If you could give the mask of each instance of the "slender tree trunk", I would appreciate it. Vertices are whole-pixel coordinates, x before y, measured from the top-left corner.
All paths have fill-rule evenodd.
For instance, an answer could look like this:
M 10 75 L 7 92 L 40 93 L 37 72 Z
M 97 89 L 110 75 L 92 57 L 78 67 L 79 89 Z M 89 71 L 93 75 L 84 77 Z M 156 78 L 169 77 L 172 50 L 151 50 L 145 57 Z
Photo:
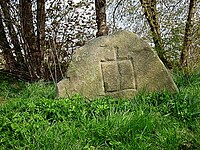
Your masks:
M 0 1 L 0 5 L 2 9 L 2 11 L 4 15 L 4 21 L 9 32 L 9 33 L 11 40 L 12 43 L 14 47 L 13 50 L 16 56 L 16 63 L 18 64 L 16 69 L 25 71 L 26 70 L 25 67 L 23 55 L 21 50 L 20 43 L 18 39 L 17 35 L 14 29 L 13 24 L 9 10 L 10 10 L 10 4 L 9 0 L 3 0 L 5 1 Z
M 156 0 L 140 0 L 144 13 L 145 16 L 148 22 L 153 36 L 153 40 L 155 45 L 155 50 L 156 50 L 159 57 L 166 66 L 166 67 L 171 68 L 171 66 L 170 64 L 165 57 L 165 54 L 163 42 L 161 37 L 160 28 L 160 24 L 159 24 L 157 12 L 156 7 Z
M 43 64 L 45 43 L 45 0 L 37 0 L 37 45 L 39 54 L 38 57 L 38 72 L 40 69 L 40 71 L 43 77 L 44 75 L 44 64 Z
M 195 6 L 196 4 L 196 0 L 190 0 L 190 2 L 188 16 L 185 29 L 185 33 L 184 37 L 183 46 L 181 53 L 180 62 L 182 68 L 187 72 L 189 68 L 188 67 L 188 59 L 190 46 L 191 42 L 192 26 L 192 21 L 194 17 Z
M 15 57 L 13 55 L 12 50 L 10 46 L 8 41 L 7 40 L 6 33 L 4 29 L 3 21 L 2 17 L 2 13 L 0 11 L 0 49 L 2 50 L 3 56 L 6 62 L 5 69 L 11 72 L 14 70 L 15 70 L 16 64 Z
M 107 26 L 106 17 L 106 0 L 95 0 L 96 17 L 97 27 L 98 30 L 96 35 L 97 37 L 102 36 L 108 35 L 108 32 L 109 30 Z
M 116 23 L 115 18 L 115 14 L 117 10 L 117 8 L 123 3 L 121 2 L 125 2 L 123 0 L 119 0 L 116 5 L 113 12 L 112 16 L 113 22 L 113 33 L 116 29 L 116 24 L 115 26 Z

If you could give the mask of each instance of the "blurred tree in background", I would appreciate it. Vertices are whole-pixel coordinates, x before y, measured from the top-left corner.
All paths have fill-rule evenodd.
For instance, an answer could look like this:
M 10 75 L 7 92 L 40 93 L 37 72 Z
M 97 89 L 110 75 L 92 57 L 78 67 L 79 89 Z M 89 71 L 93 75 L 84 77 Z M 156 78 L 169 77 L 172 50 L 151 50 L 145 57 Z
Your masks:
M 40 79 L 53 80 L 57 81 L 64 77 L 64 73 L 67 69 L 67 65 L 69 61 L 74 49 L 83 45 L 88 40 L 95 37 L 96 24 L 95 19 L 94 1 L 88 0 L 76 3 L 71 0 L 66 1 L 64 0 L 49 1 L 41 0 L 20 0 L 16 1 L 6 0 L 4 1 L 0 1 L 0 45 L 1 53 L 5 61 L 5 70 L 10 73 L 14 74 L 19 77 L 31 81 L 36 81 Z
M 193 6 L 190 5 L 191 1 L 187 0 L 169 0 L 171 1 L 163 0 L 114 0 L 108 0 L 108 8 L 107 10 L 110 29 L 113 32 L 120 29 L 125 29 L 129 30 L 138 34 L 152 46 L 157 52 L 161 59 L 165 64 L 168 68 L 172 68 L 185 69 L 185 65 L 182 65 L 181 61 L 181 54 L 183 50 L 184 41 L 185 37 L 188 37 L 190 41 L 187 45 L 189 46 L 189 50 L 187 50 L 187 54 L 185 58 L 188 62 L 187 65 L 190 71 L 200 66 L 200 38 L 199 34 L 200 22 L 200 1 L 195 1 Z M 185 36 L 186 28 L 186 22 L 188 22 L 189 12 L 192 9 L 193 16 L 191 18 L 189 28 L 190 33 Z M 160 39 L 161 51 L 157 49 L 158 42 L 155 41 L 156 38 Z
M 95 0 L 96 17 L 97 29 L 98 30 L 96 35 L 98 36 L 96 37 L 108 35 L 109 28 L 108 28 L 107 24 L 106 11 L 106 7 L 107 5 L 106 0 Z

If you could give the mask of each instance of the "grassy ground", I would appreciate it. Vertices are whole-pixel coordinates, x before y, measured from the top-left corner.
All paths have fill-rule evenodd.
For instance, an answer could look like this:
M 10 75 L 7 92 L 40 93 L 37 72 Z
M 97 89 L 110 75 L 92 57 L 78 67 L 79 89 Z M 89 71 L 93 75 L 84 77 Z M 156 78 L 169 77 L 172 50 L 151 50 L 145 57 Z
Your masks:
M 166 92 L 160 93 L 141 94 L 131 100 L 107 98 L 93 100 L 91 102 L 77 95 L 69 99 L 56 99 L 55 87 L 51 84 L 39 82 L 40 83 L 29 84 L 11 77 L 7 77 L 1 73 L 0 78 L 0 99 L 1 103 L 0 110 L 0 150 L 14 149 L 51 150 L 66 150 L 70 149 L 75 150 L 98 150 L 102 149 L 125 150 L 139 150 L 150 149 L 155 150 L 164 149 L 171 150 L 176 149 L 185 150 L 200 149 L 200 71 L 187 76 L 180 73 L 176 73 L 175 80 L 180 90 L 179 94 L 170 94 Z

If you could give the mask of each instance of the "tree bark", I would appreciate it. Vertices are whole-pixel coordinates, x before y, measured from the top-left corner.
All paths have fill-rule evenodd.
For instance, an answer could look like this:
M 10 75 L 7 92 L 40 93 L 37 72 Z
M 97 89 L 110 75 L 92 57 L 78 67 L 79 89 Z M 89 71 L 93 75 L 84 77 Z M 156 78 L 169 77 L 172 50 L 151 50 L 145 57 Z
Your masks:
M 17 66 L 15 67 L 19 68 L 19 69 L 24 71 L 25 67 L 23 55 L 21 50 L 20 43 L 18 39 L 17 34 L 14 29 L 13 24 L 9 10 L 10 10 L 10 4 L 9 0 L 3 0 L 5 1 L 0 1 L 0 6 L 1 6 L 4 17 L 4 22 L 9 32 L 9 35 L 11 39 L 11 43 L 13 44 L 14 48 L 13 47 L 13 52 L 16 56 L 16 60 Z
M 30 0 L 20 0 L 20 21 L 24 43 L 24 48 L 26 55 L 26 63 L 28 64 L 29 68 L 30 75 L 33 81 L 41 78 L 41 70 L 40 72 L 41 64 L 41 53 L 38 48 L 37 45 L 37 39 L 35 35 L 33 23 L 32 5 L 32 1 Z
M 160 31 L 160 24 L 159 24 L 157 12 L 156 7 L 156 0 L 140 0 L 144 13 L 145 16 L 148 22 L 153 36 L 153 40 L 155 45 L 155 49 L 159 57 L 166 66 L 166 67 L 171 68 L 171 65 L 165 57 L 165 54 L 164 47 Z
M 0 11 L 0 49 L 2 50 L 3 56 L 6 62 L 5 69 L 11 72 L 14 70 L 15 70 L 16 64 L 16 62 L 12 52 L 12 50 L 7 39 L 5 30 L 4 29 L 2 14 Z
M 95 0 L 96 17 L 97 27 L 98 30 L 96 34 L 97 37 L 102 36 L 108 35 L 109 27 L 108 29 L 106 18 L 106 0 Z
M 195 6 L 196 4 L 196 0 L 190 0 L 189 9 L 188 16 L 185 29 L 185 33 L 184 37 L 183 46 L 181 53 L 180 62 L 182 68 L 186 71 L 188 71 L 189 67 L 188 69 L 188 63 L 189 51 L 191 42 L 192 26 L 192 21 L 194 17 Z
M 37 45 L 39 54 L 38 57 L 38 64 L 40 68 L 38 68 L 38 72 L 40 70 L 42 76 L 44 76 L 44 64 L 43 64 L 45 43 L 45 0 L 37 0 Z

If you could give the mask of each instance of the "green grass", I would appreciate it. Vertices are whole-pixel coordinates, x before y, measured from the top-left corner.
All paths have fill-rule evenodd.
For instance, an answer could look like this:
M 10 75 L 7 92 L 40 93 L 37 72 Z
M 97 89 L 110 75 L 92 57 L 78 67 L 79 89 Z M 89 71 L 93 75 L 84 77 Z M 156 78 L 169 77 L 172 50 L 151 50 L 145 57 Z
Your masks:
M 0 150 L 15 149 L 29 149 L 33 150 L 38 149 L 43 150 L 65 150 L 69 149 L 76 150 L 98 150 L 102 149 L 125 150 L 140 150 L 149 149 L 155 150 L 159 149 L 176 150 L 188 150 L 199 149 L 200 145 L 200 72 L 195 72 L 187 76 L 177 72 L 174 76 L 180 92 L 176 94 L 170 94 L 166 92 L 158 93 L 141 94 L 129 100 L 123 99 L 116 99 L 107 97 L 90 101 L 77 95 L 69 99 L 56 99 L 56 91 L 53 84 L 40 82 L 32 84 L 27 83 L 10 78 L 6 78 L 5 75 L 1 75 L 0 80 L 1 88 L 0 95 L 3 100 L 0 107 Z M 18 85 L 13 87 L 13 84 Z

